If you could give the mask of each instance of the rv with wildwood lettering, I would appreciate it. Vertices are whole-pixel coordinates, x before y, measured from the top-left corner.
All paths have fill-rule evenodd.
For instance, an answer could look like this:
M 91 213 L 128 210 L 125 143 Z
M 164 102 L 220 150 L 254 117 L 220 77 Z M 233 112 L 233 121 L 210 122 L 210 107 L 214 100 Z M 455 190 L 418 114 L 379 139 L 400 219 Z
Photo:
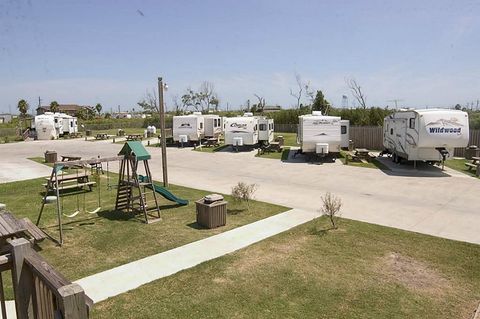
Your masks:
M 469 140 L 469 119 L 467 113 L 459 110 L 435 109 L 404 109 L 396 112 L 389 116 L 385 117 L 383 129 L 383 144 L 385 149 L 382 153 L 391 154 L 394 162 L 399 162 L 403 159 L 410 161 L 440 162 L 452 156 L 455 147 L 467 147 Z

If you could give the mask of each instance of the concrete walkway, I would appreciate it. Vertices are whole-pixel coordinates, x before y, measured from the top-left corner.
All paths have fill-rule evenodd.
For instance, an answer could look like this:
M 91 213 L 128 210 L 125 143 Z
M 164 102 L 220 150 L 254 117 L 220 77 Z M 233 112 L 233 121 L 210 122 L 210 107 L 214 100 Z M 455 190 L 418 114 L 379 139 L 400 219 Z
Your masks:
M 161 253 L 138 260 L 76 281 L 85 291 L 88 296 L 96 303 L 136 288 L 145 284 L 195 266 L 203 262 L 214 259 L 233 252 L 307 222 L 319 216 L 319 213 L 297 209 L 293 209 L 286 212 L 201 240 Z

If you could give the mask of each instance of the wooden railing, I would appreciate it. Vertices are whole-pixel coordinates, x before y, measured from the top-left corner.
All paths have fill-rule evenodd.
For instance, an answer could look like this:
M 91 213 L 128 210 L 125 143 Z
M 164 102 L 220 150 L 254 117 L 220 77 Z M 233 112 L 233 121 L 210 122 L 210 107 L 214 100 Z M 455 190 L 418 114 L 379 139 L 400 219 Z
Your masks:
M 93 303 L 85 294 L 82 288 L 77 284 L 70 282 L 50 265 L 37 253 L 32 248 L 30 242 L 23 238 L 13 240 L 6 245 L 8 252 L 0 257 L 0 271 L 11 270 L 16 310 L 16 315 L 18 319 L 25 319 L 29 318 L 42 319 L 62 318 L 65 319 L 81 319 L 88 318 L 89 310 Z M 8 318 L 5 309 L 4 290 L 2 278 L 0 272 L 0 292 L 2 316 L 4 319 Z

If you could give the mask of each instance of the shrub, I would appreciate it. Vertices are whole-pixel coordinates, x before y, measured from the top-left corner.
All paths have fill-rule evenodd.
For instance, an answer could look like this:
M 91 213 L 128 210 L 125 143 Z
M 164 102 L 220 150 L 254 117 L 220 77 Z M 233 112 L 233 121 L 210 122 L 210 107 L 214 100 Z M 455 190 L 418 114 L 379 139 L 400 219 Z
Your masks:
M 333 229 L 335 229 L 339 226 L 337 226 L 336 217 L 339 216 L 340 209 L 342 205 L 342 202 L 340 198 L 333 195 L 329 192 L 327 192 L 324 196 L 320 197 L 322 198 L 322 206 L 321 210 L 329 219 L 332 225 Z
M 257 188 L 257 184 L 250 184 L 250 185 L 243 182 L 238 182 L 238 184 L 233 187 L 232 188 L 232 192 L 231 194 L 234 200 L 234 201 L 241 202 L 245 202 L 247 206 L 247 209 L 249 209 L 249 201 L 253 199 L 254 194 Z

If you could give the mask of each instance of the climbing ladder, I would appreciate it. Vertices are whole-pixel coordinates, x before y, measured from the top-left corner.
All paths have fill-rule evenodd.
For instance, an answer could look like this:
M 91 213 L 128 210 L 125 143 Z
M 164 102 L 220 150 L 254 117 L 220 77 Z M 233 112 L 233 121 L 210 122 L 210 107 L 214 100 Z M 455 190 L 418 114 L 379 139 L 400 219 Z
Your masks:
M 123 160 L 121 160 L 120 167 L 115 209 L 121 211 L 132 212 L 136 214 L 142 214 L 146 224 L 151 223 L 161 220 L 160 210 L 154 188 L 148 161 L 150 156 L 139 142 L 127 142 L 119 155 L 125 155 Z M 139 161 L 142 161 L 147 178 L 143 181 L 139 180 L 138 172 Z M 150 193 L 153 198 L 153 202 L 148 203 L 148 196 Z M 147 154 L 146 156 L 143 151 Z

